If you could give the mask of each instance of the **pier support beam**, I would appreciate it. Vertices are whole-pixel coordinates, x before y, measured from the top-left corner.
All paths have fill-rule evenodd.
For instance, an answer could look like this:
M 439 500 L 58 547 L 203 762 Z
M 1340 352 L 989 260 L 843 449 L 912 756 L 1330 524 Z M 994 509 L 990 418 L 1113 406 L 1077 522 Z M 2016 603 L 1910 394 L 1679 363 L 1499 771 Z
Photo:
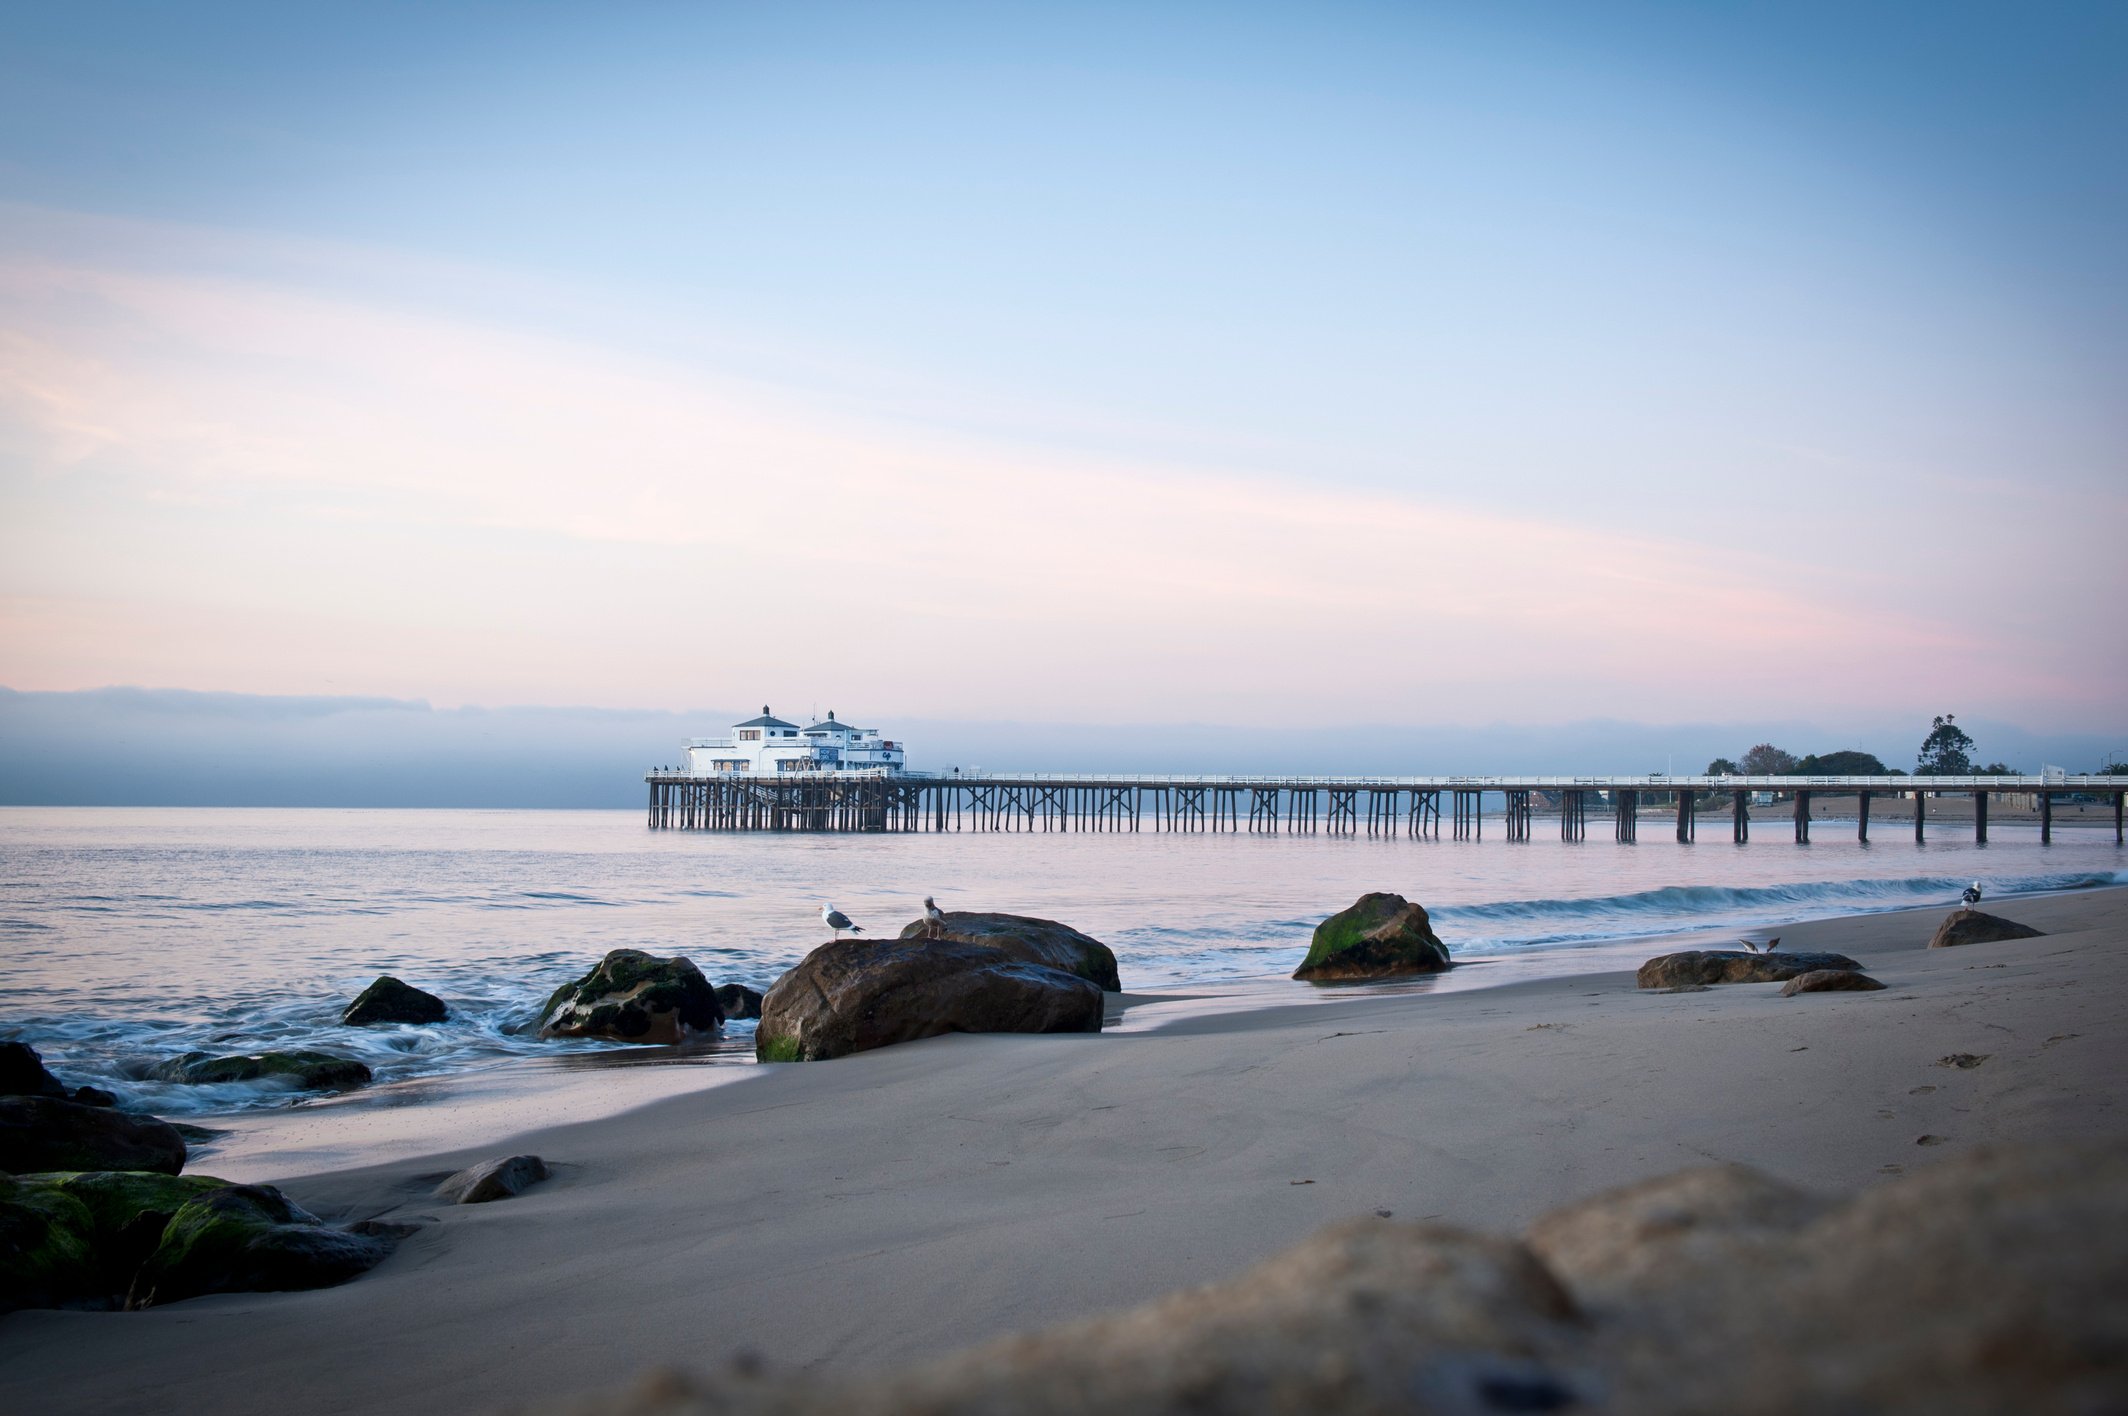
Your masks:
M 1617 841 L 1624 843 L 1637 843 L 1638 792 L 1630 789 L 1619 789 L 1612 792 L 1614 811 L 1614 827 Z
M 1748 843 L 1750 832 L 1749 792 L 1737 791 L 1732 793 L 1733 841 L 1737 844 Z
M 1795 793 L 1794 812 L 1794 832 L 1796 844 L 1808 844 L 1810 840 L 1810 792 L 1800 790 Z
M 2043 844 L 2051 844 L 2052 808 L 2054 794 L 2050 791 L 2042 791 L 2040 795 L 2041 819 L 2041 840 Z
M 1867 843 L 1872 795 L 1871 791 L 1863 790 L 1858 795 L 1858 842 Z
M 1917 843 L 1925 842 L 1926 798 L 1926 792 L 1917 790 L 1914 794 L 1914 836 Z
M 1977 844 L 1986 844 L 1988 840 L 1988 806 L 1989 794 L 1984 790 L 1977 790 L 1974 794 L 1974 810 L 1975 840 Z
M 2128 800 L 2128 794 L 2117 790 L 2114 795 L 2114 813 L 2117 845 L 2124 844 L 2123 836 L 2124 816 L 2124 800 Z
M 1696 834 L 1695 803 L 1694 794 L 1688 790 L 1678 790 L 1676 794 L 1676 838 L 1679 843 L 1692 843 Z

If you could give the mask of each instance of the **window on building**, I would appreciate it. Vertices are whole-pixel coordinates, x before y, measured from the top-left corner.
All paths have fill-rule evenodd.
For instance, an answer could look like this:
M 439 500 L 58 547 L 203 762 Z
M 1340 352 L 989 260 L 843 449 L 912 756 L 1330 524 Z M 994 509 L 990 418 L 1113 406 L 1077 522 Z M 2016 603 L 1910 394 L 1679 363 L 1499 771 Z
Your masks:
M 757 729 L 745 729 L 739 731 L 737 736 L 740 741 L 758 741 L 761 737 L 761 731 Z

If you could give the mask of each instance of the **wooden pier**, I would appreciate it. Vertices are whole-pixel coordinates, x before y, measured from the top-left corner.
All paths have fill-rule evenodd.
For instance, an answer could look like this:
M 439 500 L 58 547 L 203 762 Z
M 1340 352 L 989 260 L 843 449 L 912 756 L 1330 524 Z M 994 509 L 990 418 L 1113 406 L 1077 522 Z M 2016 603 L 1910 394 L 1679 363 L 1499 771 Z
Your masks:
M 1496 821 L 1507 841 L 1533 840 L 1539 814 L 1556 817 L 1562 840 L 1585 840 L 1590 812 L 1612 816 L 1614 840 L 1635 843 L 1644 803 L 1674 811 L 1676 841 L 1694 843 L 1699 812 L 1727 805 L 1734 843 L 1749 841 L 1751 796 L 1772 791 L 1793 797 L 1795 842 L 1810 842 L 1812 794 L 1856 797 L 1856 838 L 1868 841 L 1873 798 L 1912 798 L 1915 840 L 1926 839 L 1929 795 L 1971 796 L 1974 839 L 1987 841 L 1989 797 L 2009 794 L 2037 800 L 2042 842 L 2052 842 L 2055 799 L 2077 793 L 2111 799 L 2115 844 L 2122 844 L 2125 784 L 2116 776 L 1872 777 L 1716 777 L 1694 776 L 1340 778 L 1041 774 L 888 774 L 880 770 L 696 775 L 661 771 L 648 774 L 650 828 L 706 831 L 1279 833 L 1438 838 L 1443 835 L 1442 798 L 1448 798 L 1448 834 L 1455 839 L 1483 838 L 1488 797 L 1501 802 Z

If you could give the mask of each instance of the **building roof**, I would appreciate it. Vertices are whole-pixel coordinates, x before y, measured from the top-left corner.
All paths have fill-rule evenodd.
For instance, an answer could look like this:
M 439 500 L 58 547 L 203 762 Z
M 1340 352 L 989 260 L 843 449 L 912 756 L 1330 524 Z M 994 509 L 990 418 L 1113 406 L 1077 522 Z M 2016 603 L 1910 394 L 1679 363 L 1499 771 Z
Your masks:
M 735 727 L 753 727 L 796 728 L 796 724 L 784 721 L 771 715 L 768 706 L 764 705 L 762 715 L 753 719 L 734 724 Z

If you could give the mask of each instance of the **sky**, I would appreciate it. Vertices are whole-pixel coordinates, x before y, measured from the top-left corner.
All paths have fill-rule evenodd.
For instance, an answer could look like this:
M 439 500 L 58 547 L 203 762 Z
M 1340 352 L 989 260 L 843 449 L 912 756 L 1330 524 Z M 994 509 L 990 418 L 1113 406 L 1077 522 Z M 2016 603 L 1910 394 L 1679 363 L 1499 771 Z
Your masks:
M 808 702 L 866 722 L 1217 725 L 1255 734 L 1309 724 L 1814 723 L 1839 742 L 1946 710 L 2036 733 L 2124 736 L 2128 501 L 2128 7 L 2094 5 L 1505 3 L 1480 5 L 24 5 L 0 9 L 0 687 L 41 694 L 115 687 L 662 714 Z

